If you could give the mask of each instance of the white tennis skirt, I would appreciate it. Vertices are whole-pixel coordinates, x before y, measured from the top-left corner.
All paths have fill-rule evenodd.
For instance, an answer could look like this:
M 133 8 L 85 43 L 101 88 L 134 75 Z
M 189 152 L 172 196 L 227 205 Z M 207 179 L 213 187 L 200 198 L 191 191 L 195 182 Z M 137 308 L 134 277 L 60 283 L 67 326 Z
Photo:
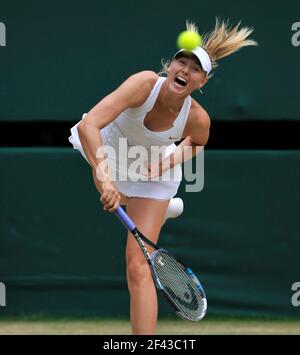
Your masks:
M 182 169 L 180 164 L 178 164 L 173 168 L 168 170 L 160 177 L 145 181 L 142 182 L 141 175 L 137 173 L 135 168 L 137 160 L 138 159 L 128 158 L 128 151 L 131 147 L 127 142 L 127 147 L 126 158 L 123 151 L 123 150 L 118 149 L 119 138 L 125 138 L 120 131 L 118 135 L 114 130 L 114 134 L 110 134 L 110 129 L 106 127 L 100 131 L 104 146 L 104 150 L 107 154 L 108 147 L 113 147 L 117 154 L 115 156 L 106 154 L 106 159 L 109 166 L 110 173 L 119 192 L 128 197 L 138 197 L 164 200 L 168 200 L 172 198 L 177 194 L 182 178 Z M 71 130 L 71 136 L 69 137 L 69 141 L 73 146 L 73 148 L 79 150 L 88 163 L 88 161 L 83 150 L 77 130 L 78 122 Z M 176 148 L 176 145 L 173 143 L 165 148 L 162 154 L 163 159 L 170 155 Z

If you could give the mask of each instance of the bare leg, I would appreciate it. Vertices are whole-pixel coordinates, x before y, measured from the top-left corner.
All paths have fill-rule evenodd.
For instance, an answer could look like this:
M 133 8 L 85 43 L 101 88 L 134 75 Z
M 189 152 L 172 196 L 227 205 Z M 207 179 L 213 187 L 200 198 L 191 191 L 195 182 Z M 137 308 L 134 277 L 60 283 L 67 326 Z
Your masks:
M 134 237 L 129 232 L 126 249 L 127 276 L 128 286 L 130 294 L 130 313 L 132 329 L 132 333 L 138 335 L 148 335 L 155 334 L 157 319 L 157 296 L 156 291 L 148 264 Z M 151 240 L 156 243 L 158 239 L 162 224 L 169 204 L 169 200 L 159 200 L 144 198 L 137 198 L 131 197 L 127 202 L 127 212 L 137 226 L 139 230 Z M 154 250 L 147 246 L 150 253 Z

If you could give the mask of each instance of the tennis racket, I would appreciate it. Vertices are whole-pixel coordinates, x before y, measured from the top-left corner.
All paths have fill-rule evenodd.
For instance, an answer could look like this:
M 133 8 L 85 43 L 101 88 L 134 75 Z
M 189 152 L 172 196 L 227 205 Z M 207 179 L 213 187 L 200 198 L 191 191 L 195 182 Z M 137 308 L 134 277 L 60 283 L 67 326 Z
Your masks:
M 171 255 L 165 250 L 160 248 L 140 232 L 130 218 L 122 208 L 119 206 L 115 213 L 116 215 L 127 229 L 134 236 L 142 251 L 149 265 L 156 288 L 162 293 L 176 314 L 182 318 L 192 321 L 199 321 L 205 316 L 207 309 L 207 302 L 205 293 L 198 279 L 192 271 L 176 258 Z M 156 250 L 150 255 L 145 246 L 144 242 Z

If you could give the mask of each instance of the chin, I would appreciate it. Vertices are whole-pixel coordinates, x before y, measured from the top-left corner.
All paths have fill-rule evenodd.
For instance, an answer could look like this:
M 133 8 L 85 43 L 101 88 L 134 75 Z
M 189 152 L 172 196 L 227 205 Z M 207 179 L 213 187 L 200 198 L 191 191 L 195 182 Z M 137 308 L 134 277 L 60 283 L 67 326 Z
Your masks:
M 188 94 L 189 93 L 186 87 L 179 86 L 179 85 L 174 82 L 176 81 L 172 81 L 169 85 L 169 90 L 176 94 L 180 95 L 184 94 Z

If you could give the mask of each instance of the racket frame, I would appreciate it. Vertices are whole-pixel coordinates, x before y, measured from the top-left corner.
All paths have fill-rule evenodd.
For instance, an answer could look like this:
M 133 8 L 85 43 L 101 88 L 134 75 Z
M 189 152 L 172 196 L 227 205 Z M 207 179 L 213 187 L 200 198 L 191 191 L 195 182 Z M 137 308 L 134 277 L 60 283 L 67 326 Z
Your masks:
M 183 263 L 171 254 L 166 250 L 161 248 L 150 240 L 144 235 L 139 231 L 133 222 L 120 206 L 115 213 L 120 220 L 126 228 L 133 236 L 136 240 L 142 251 L 146 259 L 150 269 L 154 283 L 156 287 L 168 302 L 168 303 L 176 314 L 183 319 L 193 321 L 197 321 L 201 320 L 205 316 L 207 309 L 207 302 L 205 293 L 203 288 L 200 282 L 197 277 L 190 268 L 186 267 Z M 166 292 L 164 288 L 160 282 L 153 265 L 153 260 L 157 252 L 163 252 L 169 255 L 177 261 L 183 268 L 185 273 L 190 277 L 191 277 L 193 282 L 199 291 L 201 295 L 204 306 L 201 316 L 196 319 L 194 318 L 188 317 L 181 312 Z M 156 250 L 150 255 L 144 243 L 145 242 L 150 246 Z

